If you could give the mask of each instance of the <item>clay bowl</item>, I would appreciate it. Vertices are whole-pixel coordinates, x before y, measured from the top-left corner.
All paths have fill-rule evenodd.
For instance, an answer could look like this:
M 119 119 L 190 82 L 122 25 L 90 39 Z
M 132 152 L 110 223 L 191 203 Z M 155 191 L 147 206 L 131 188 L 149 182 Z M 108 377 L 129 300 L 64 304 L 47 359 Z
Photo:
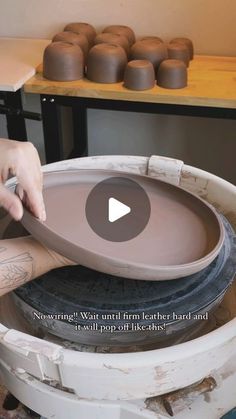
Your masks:
M 123 80 L 125 68 L 127 63 L 127 57 L 125 52 L 123 48 L 117 45 L 103 43 L 96 45 L 89 51 L 87 65 L 87 78 L 92 81 L 99 83 L 114 83 L 119 82 Z
M 128 57 L 130 49 L 128 38 L 123 35 L 116 34 L 110 33 L 102 33 L 98 35 L 97 35 L 94 41 L 94 43 L 95 45 L 103 43 L 109 43 L 114 45 L 118 45 L 122 47 L 125 51 Z
M 82 50 L 78 45 L 68 43 L 64 42 L 53 42 L 47 46 L 44 52 L 43 61 L 43 76 L 49 80 L 62 81 L 70 81 L 77 80 L 83 78 L 84 74 L 84 58 Z
M 183 61 L 179 60 L 170 59 L 163 61 L 160 65 L 157 74 L 157 84 L 162 87 L 165 88 L 172 89 L 176 89 L 183 88 L 187 86 L 187 68 Z
M 111 33 L 126 36 L 129 42 L 130 47 L 131 46 L 134 44 L 135 40 L 135 36 L 134 32 L 130 27 L 122 25 L 110 25 L 103 30 L 103 33 Z
M 163 43 L 159 43 L 147 40 L 143 40 L 141 41 L 137 41 L 132 47 L 130 53 L 130 59 L 133 60 L 146 60 L 150 61 L 153 65 L 155 70 L 157 70 L 160 63 L 164 60 L 168 58 L 167 49 L 165 44 Z
M 64 31 L 70 31 L 79 34 L 83 34 L 87 37 L 89 44 L 90 48 L 94 43 L 94 40 L 96 36 L 96 32 L 94 27 L 91 25 L 87 23 L 81 22 L 77 22 L 79 23 L 70 23 L 65 26 Z
M 191 61 L 194 57 L 194 48 L 193 43 L 190 39 L 182 37 L 178 37 L 171 40 L 170 43 L 178 43 L 186 45 L 189 50 L 189 55 Z
M 189 65 L 190 58 L 189 54 L 189 50 L 187 46 L 183 43 L 172 43 L 167 45 L 168 55 L 168 57 L 169 59 L 173 59 L 182 60 L 188 68 Z
M 58 33 L 53 37 L 52 42 L 60 41 L 64 42 L 68 42 L 79 46 L 82 50 L 84 54 L 84 57 L 86 60 L 89 48 L 89 43 L 87 37 L 83 34 L 78 34 L 73 32 L 67 31 L 62 32 Z
M 147 36 L 143 37 L 139 40 L 144 41 L 142 40 L 147 41 L 151 41 L 159 43 L 163 43 L 164 42 L 160 37 L 156 36 Z
M 154 68 L 151 62 L 146 60 L 133 60 L 128 63 L 126 67 L 124 78 L 124 86 L 129 89 L 134 90 L 145 90 L 153 88 L 155 84 L 155 73 Z

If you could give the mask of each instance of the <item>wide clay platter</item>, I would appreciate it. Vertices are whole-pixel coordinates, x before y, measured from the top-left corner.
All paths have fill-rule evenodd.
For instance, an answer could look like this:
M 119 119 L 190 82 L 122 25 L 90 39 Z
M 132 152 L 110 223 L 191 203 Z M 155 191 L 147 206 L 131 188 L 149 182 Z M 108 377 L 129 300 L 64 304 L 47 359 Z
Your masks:
M 183 277 L 200 271 L 210 264 L 219 253 L 224 241 L 224 229 L 221 219 L 213 207 L 198 197 L 181 188 L 150 177 L 127 173 L 104 170 L 91 170 L 56 171 L 44 174 L 44 197 L 47 215 L 46 221 L 42 222 L 36 218 L 25 208 L 22 220 L 22 224 L 35 238 L 45 245 L 79 264 L 101 272 L 127 278 L 147 280 L 168 280 Z M 91 190 L 100 182 L 113 177 L 125 178 L 138 183 L 145 191 L 149 199 L 151 208 L 150 217 L 143 231 L 135 237 L 127 241 L 117 242 L 110 241 L 102 238 L 94 232 L 87 221 L 86 212 L 86 203 Z M 114 189 L 116 184 L 114 180 Z

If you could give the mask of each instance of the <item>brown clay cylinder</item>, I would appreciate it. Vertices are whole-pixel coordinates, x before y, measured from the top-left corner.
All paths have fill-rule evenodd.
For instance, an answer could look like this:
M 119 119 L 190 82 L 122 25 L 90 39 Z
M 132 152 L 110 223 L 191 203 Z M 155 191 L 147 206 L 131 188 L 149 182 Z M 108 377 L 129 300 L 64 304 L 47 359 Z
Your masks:
M 172 43 L 167 45 L 168 54 L 168 58 L 170 59 L 174 59 L 181 60 L 185 63 L 188 68 L 189 65 L 190 58 L 189 54 L 189 50 L 187 46 L 185 44 L 181 43 Z
M 187 68 L 183 61 L 179 60 L 169 59 L 164 61 L 160 64 L 160 65 L 158 69 L 157 76 L 157 84 L 162 87 L 165 88 L 172 89 L 176 89 L 183 88 L 187 86 Z
M 114 83 L 119 82 L 123 80 L 125 68 L 127 63 L 127 57 L 125 52 L 123 48 L 117 45 L 103 43 L 96 45 L 89 51 L 87 65 L 87 78 L 92 81 L 99 83 Z
M 153 88 L 155 84 L 155 73 L 154 68 L 151 62 L 146 60 L 134 60 L 127 63 L 124 78 L 124 86 L 129 89 L 134 90 L 145 90 Z
M 69 81 L 78 80 L 84 77 L 84 58 L 82 50 L 78 45 L 62 42 L 53 42 L 47 46 L 44 52 L 43 61 L 43 76 L 49 80 L 62 81 Z
M 194 57 L 194 48 L 193 43 L 190 39 L 182 37 L 177 37 L 179 38 L 175 38 L 170 41 L 170 43 L 179 43 L 184 44 L 188 47 L 189 51 L 190 60 L 192 60 Z
M 121 46 L 125 51 L 128 57 L 130 49 L 128 38 L 123 35 L 116 34 L 110 33 L 102 33 L 98 35 L 97 35 L 94 41 L 94 43 L 95 45 L 103 43 L 108 43 Z
M 91 47 L 94 43 L 94 40 L 96 36 L 96 32 L 94 27 L 88 23 L 82 22 L 73 22 L 75 23 L 70 23 L 65 26 L 64 31 L 69 31 L 74 32 L 80 34 L 84 34 L 87 38 L 89 42 L 89 46 Z
M 147 41 L 151 41 L 159 43 L 163 43 L 165 41 L 161 40 L 163 39 L 157 36 L 145 36 L 139 39 L 142 41 L 142 40 Z
M 129 27 L 124 25 L 110 25 L 103 30 L 103 33 L 112 33 L 125 36 L 127 37 L 130 46 L 134 44 L 135 40 L 135 34 L 133 30 Z
M 86 60 L 89 48 L 89 43 L 87 37 L 83 34 L 78 34 L 73 32 L 67 31 L 62 32 L 58 33 L 53 37 L 52 42 L 60 41 L 64 42 L 68 42 L 79 46 L 82 50 L 84 54 L 84 57 Z
M 165 44 L 146 40 L 142 40 L 144 41 L 137 41 L 132 47 L 130 53 L 130 59 L 133 60 L 147 60 L 151 62 L 153 64 L 155 71 L 159 68 L 158 67 L 162 61 L 168 58 L 167 49 Z

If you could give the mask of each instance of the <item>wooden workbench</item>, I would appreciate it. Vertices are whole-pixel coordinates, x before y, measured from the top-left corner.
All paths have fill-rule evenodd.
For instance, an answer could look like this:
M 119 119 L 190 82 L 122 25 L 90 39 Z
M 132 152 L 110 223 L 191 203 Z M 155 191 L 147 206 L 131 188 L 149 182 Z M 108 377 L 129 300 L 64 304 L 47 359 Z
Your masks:
M 219 118 L 236 119 L 236 57 L 199 56 L 191 61 L 188 71 L 188 84 L 186 88 L 174 90 L 164 89 L 158 86 L 146 91 L 132 91 L 125 88 L 122 83 L 108 84 L 102 84 L 94 83 L 86 79 L 70 82 L 57 82 L 44 79 L 42 73 L 42 64 L 38 69 L 37 73 L 25 83 L 24 88 L 26 92 L 40 94 L 41 100 L 44 129 L 46 156 L 47 162 L 52 162 L 63 158 L 61 141 L 60 120 L 59 110 L 60 106 L 68 106 L 72 108 L 74 127 L 74 142 L 76 147 L 75 156 L 84 155 L 87 144 L 87 108 L 118 110 L 159 114 L 170 114 Z
M 186 88 L 173 90 L 166 89 L 156 86 L 152 89 L 139 92 L 126 89 L 122 83 L 106 84 L 93 83 L 86 79 L 70 82 L 56 82 L 45 79 L 42 75 L 42 66 L 39 67 L 39 71 L 36 75 L 26 82 L 24 88 L 26 92 L 44 94 L 90 98 L 103 99 L 133 101 L 155 103 L 208 106 L 228 108 L 236 108 L 236 57 L 196 56 L 190 65 L 188 72 L 188 85 Z

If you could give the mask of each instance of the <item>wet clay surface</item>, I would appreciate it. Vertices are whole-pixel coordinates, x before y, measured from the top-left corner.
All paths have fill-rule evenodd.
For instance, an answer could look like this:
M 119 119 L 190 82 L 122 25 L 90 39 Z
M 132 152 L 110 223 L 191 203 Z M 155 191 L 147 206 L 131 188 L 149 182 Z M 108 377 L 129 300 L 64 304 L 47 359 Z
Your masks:
M 94 170 L 80 170 L 76 171 L 47 173 L 44 178 L 45 184 L 44 193 L 47 215 L 47 221 L 43 224 L 33 217 L 26 211 L 22 220 L 25 227 L 41 241 L 80 263 L 84 261 L 86 266 L 99 270 L 123 276 L 127 275 L 128 268 L 131 277 L 133 268 L 136 275 L 139 269 L 148 276 L 149 269 L 156 274 L 155 278 L 159 278 L 160 270 L 166 274 L 165 279 L 188 275 L 192 272 L 189 267 L 196 272 L 209 264 L 218 253 L 223 243 L 224 236 L 222 226 L 219 218 L 210 206 L 195 196 L 175 186 L 148 177 L 114 172 Z M 90 227 L 87 220 L 85 210 L 87 197 L 94 186 L 99 182 L 113 176 L 115 180 L 118 175 L 135 181 L 145 189 L 151 204 L 151 215 L 146 227 L 137 237 L 125 242 L 111 242 L 101 238 Z M 132 213 L 132 192 L 130 188 L 126 193 L 130 198 L 129 205 Z M 95 206 L 94 213 L 99 210 Z M 118 186 L 114 182 L 114 189 Z M 139 205 L 135 201 L 133 205 Z M 119 265 L 120 270 L 116 272 Z

